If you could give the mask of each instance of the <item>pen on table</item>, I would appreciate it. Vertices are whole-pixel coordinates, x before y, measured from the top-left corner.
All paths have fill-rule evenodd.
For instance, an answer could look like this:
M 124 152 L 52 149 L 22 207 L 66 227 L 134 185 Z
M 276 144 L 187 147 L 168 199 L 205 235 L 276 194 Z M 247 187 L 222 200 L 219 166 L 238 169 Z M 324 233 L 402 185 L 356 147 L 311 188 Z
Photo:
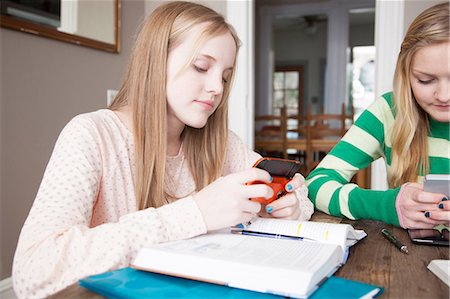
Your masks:
M 251 236 L 266 237 L 280 239 L 300 240 L 309 240 L 314 241 L 313 239 L 297 236 L 292 236 L 280 234 L 261 232 L 256 231 L 240 230 L 232 230 L 231 232 L 234 234 L 248 235 Z
M 384 236 L 392 243 L 402 252 L 406 254 L 408 253 L 408 250 L 406 245 L 405 245 L 396 238 L 391 232 L 386 229 L 382 229 L 381 231 Z

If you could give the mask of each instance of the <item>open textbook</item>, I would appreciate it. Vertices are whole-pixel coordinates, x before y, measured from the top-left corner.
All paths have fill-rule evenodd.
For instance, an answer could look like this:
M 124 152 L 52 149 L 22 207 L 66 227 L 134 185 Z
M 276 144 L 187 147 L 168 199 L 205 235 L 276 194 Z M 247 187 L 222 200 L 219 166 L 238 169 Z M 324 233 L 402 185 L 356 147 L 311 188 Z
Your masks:
M 220 231 L 185 240 L 161 244 L 148 248 L 141 249 L 131 264 L 133 268 L 159 273 L 215 283 L 243 289 L 292 297 L 305 298 L 312 293 L 345 262 L 349 246 L 366 236 L 363 231 L 354 230 L 350 225 L 313 222 L 304 222 L 258 218 L 248 225 L 238 228 L 233 228 L 232 231 L 255 231 L 266 233 L 268 237 L 231 233 L 227 231 Z M 275 235 L 292 236 L 292 239 L 278 237 Z
M 245 233 L 252 232 L 262 233 L 262 237 L 265 233 L 271 236 L 278 237 L 282 238 L 286 236 L 296 238 L 331 244 L 339 245 L 344 251 L 367 235 L 363 230 L 355 230 L 351 225 L 347 224 L 328 223 L 322 222 L 304 221 L 286 220 L 266 218 L 255 218 L 252 221 L 245 225 L 241 225 L 232 228 L 232 231 L 241 231 Z

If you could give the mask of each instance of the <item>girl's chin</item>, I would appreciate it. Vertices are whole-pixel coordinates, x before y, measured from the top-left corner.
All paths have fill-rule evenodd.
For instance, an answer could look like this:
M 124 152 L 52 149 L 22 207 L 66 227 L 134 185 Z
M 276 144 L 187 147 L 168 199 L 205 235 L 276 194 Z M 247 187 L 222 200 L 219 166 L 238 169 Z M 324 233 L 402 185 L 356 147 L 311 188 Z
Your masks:
M 433 120 L 440 122 L 450 122 L 450 111 L 446 111 L 448 112 L 436 112 L 430 115 Z
M 188 126 L 192 128 L 198 129 L 202 129 L 206 125 L 207 121 L 203 122 L 199 122 L 186 124 Z

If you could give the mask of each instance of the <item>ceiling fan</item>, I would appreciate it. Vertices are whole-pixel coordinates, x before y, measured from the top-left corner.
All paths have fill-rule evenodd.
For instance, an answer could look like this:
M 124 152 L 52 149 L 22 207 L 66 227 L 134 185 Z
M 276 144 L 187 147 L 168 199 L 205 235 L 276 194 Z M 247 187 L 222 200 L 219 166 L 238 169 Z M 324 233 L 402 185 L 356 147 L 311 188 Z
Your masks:
M 327 16 L 325 15 L 305 15 L 301 16 L 291 17 L 285 19 L 278 22 L 279 26 L 277 27 L 282 28 L 297 28 L 304 29 L 306 33 L 312 35 L 316 33 L 317 31 L 317 27 L 319 23 L 327 22 Z

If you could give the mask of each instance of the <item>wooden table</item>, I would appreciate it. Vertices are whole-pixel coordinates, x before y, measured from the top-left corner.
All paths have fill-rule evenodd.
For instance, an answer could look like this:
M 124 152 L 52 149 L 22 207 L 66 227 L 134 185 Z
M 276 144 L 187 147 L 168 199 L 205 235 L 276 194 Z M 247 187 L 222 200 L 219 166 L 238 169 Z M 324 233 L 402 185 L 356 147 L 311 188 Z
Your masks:
M 449 259 L 449 248 L 438 246 L 416 245 L 411 242 L 406 231 L 402 229 L 374 221 L 364 220 L 357 221 L 343 220 L 343 222 L 351 224 L 356 228 L 365 230 L 368 235 L 365 239 L 356 244 L 350 251 L 350 255 L 347 263 L 337 272 L 337 276 L 365 282 L 385 287 L 384 293 L 380 298 L 425 298 L 429 299 L 436 298 L 449 298 L 449 287 L 436 277 L 432 272 L 427 269 L 429 262 L 434 259 Z M 408 247 L 409 253 L 405 254 L 401 252 L 395 246 L 382 236 L 381 231 L 382 228 L 387 228 Z
M 449 298 L 449 288 L 431 272 L 426 268 L 429 262 L 434 259 L 449 259 L 449 247 L 417 245 L 411 243 L 406 231 L 377 221 L 365 220 L 354 221 L 332 217 L 320 212 L 316 212 L 313 217 L 313 221 L 338 222 L 351 224 L 357 229 L 362 229 L 369 235 L 352 247 L 347 262 L 336 274 L 338 276 L 360 281 L 384 287 L 384 293 L 378 298 L 404 298 L 409 299 L 416 298 L 420 299 Z M 104 298 L 77 285 L 73 285 L 49 298 Z M 401 252 L 392 244 L 384 238 L 380 232 L 382 228 L 387 228 L 408 247 L 409 253 L 405 254 Z

